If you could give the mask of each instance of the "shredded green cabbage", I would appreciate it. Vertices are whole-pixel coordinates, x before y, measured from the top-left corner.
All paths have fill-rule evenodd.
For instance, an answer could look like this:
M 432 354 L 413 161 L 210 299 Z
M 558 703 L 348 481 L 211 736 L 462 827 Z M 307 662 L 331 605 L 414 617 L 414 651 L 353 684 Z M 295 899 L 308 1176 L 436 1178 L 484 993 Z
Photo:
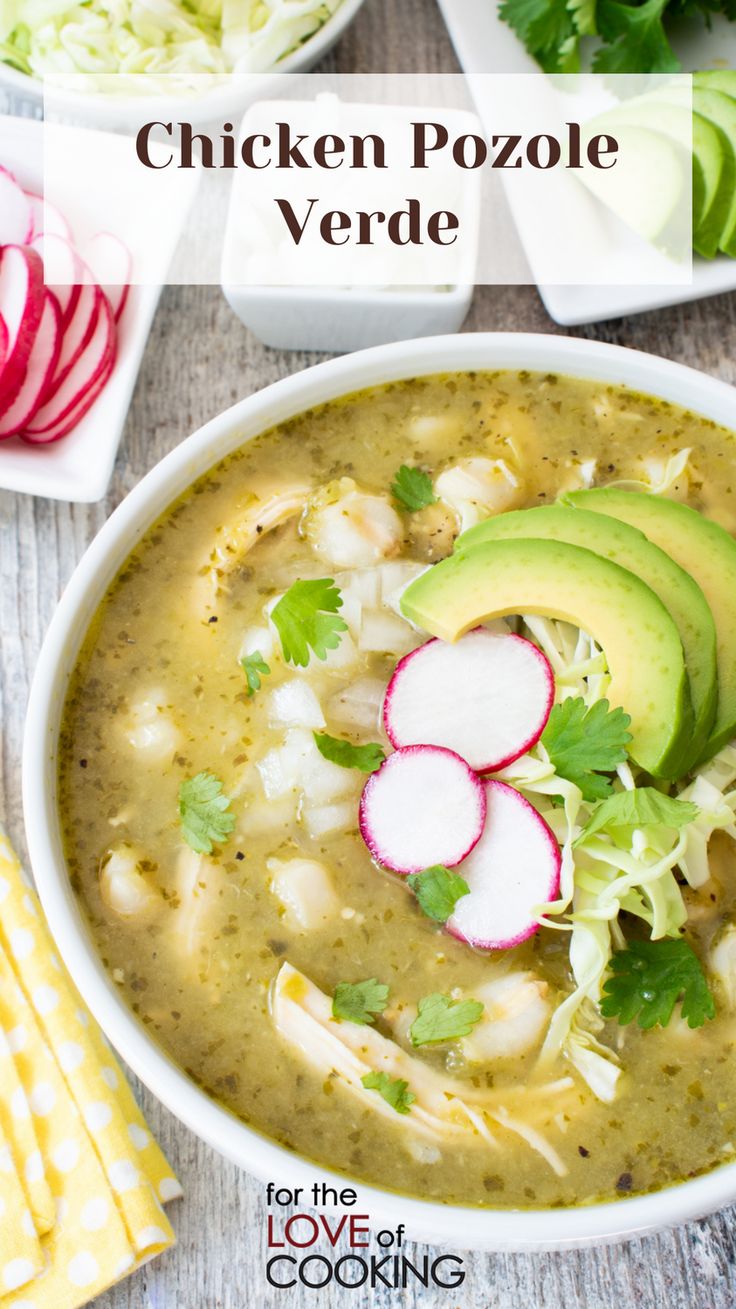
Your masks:
M 696 805 L 696 816 L 676 830 L 659 823 L 633 830 L 606 824 L 588 836 L 583 833 L 598 803 L 585 801 L 579 788 L 557 774 L 541 741 L 531 751 L 495 775 L 520 789 L 550 825 L 560 845 L 562 857 L 560 893 L 556 901 L 536 907 L 538 919 L 545 927 L 570 932 L 570 964 L 575 986 L 554 1011 L 540 1056 L 542 1069 L 562 1052 L 599 1099 L 613 1100 L 620 1073 L 616 1055 L 597 1039 L 604 1025 L 597 1008 L 612 952 L 626 945 L 618 917 L 624 912 L 645 922 L 651 939 L 678 937 L 688 915 L 676 869 L 694 889 L 709 879 L 708 843 L 714 830 L 723 830 L 736 840 L 736 746 L 729 745 L 693 777 L 676 798 Z M 558 701 L 570 695 L 582 696 L 589 706 L 606 695 L 610 679 L 604 656 L 591 637 L 568 624 L 525 615 L 522 629 L 543 649 L 554 669 Z M 613 792 L 636 789 L 639 772 L 626 762 L 618 767 Z M 669 476 L 680 476 L 684 462 L 680 458 Z
M 313 35 L 335 12 L 342 0 L 185 0 L 85 0 L 77 4 L 64 0 L 0 0 L 0 58 L 26 73 L 42 78 L 46 74 L 190 74 L 265 71 Z

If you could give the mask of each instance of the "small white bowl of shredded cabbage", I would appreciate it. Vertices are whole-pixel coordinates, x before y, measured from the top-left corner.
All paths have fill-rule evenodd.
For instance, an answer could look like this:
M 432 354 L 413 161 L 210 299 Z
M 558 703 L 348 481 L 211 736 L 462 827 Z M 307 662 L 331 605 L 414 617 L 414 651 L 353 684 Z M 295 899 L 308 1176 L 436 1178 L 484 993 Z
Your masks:
M 352 20 L 365 0 L 81 0 L 27 0 L 21 5 L 0 5 L 0 84 L 9 90 L 41 99 L 45 78 L 53 80 L 54 109 L 76 111 L 102 121 L 120 118 L 124 100 L 135 100 L 140 111 L 141 86 L 160 102 L 174 92 L 198 111 L 188 116 L 200 119 L 206 101 L 208 117 L 238 98 L 238 79 L 227 74 L 306 71 L 322 59 Z M 213 88 L 202 94 L 203 84 Z

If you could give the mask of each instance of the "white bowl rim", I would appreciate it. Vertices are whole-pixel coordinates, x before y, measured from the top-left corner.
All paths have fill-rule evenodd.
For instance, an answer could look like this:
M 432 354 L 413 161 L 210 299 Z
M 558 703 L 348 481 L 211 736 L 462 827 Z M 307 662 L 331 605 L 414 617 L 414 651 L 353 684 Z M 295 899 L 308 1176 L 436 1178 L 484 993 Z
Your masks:
M 46 634 L 33 681 L 24 736 L 23 803 L 31 861 L 42 903 L 63 960 L 97 1021 L 130 1067 L 166 1106 L 207 1143 L 260 1179 L 293 1188 L 325 1180 L 338 1187 L 352 1186 L 359 1194 L 356 1210 L 369 1215 L 373 1225 L 385 1228 L 404 1223 L 409 1235 L 447 1247 L 496 1250 L 562 1249 L 618 1241 L 706 1215 L 736 1200 L 736 1163 L 725 1163 L 706 1174 L 645 1195 L 564 1209 L 494 1210 L 445 1205 L 386 1191 L 331 1172 L 266 1138 L 207 1097 L 150 1038 L 123 1001 L 97 955 L 70 886 L 61 848 L 55 801 L 55 746 L 65 689 L 81 639 L 107 585 L 146 528 L 197 477 L 249 438 L 315 405 L 372 385 L 440 372 L 507 369 L 585 377 L 661 397 L 727 427 L 736 428 L 736 389 L 692 369 L 645 353 L 579 338 L 523 333 L 480 333 L 428 338 L 382 346 L 330 360 L 283 379 L 242 400 L 204 425 L 157 464 L 118 506 L 86 551 L 68 584 Z

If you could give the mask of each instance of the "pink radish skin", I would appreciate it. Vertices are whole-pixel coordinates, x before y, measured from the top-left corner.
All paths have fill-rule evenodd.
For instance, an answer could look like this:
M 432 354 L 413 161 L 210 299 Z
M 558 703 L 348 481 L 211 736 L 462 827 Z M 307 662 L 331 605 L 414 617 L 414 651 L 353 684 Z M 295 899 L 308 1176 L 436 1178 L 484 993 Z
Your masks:
M 498 771 L 532 748 L 542 734 L 554 702 L 554 675 L 547 659 L 532 642 L 512 634 L 500 634 L 478 627 L 451 644 L 434 638 L 399 661 L 387 689 L 383 707 L 383 723 L 389 739 L 396 748 L 422 743 L 443 746 L 456 752 L 478 772 Z
M 39 325 L 28 360 L 24 381 L 14 401 L 0 418 L 0 438 L 9 437 L 23 430 L 43 402 L 57 361 L 61 344 L 61 315 L 58 303 L 52 292 L 46 289 L 43 309 Z
M 70 321 L 78 302 L 83 284 L 92 282 L 91 274 L 84 263 L 68 240 L 56 234 L 43 232 L 36 235 L 31 244 L 41 257 L 44 265 L 44 281 L 55 293 L 60 305 L 63 323 L 65 327 Z
M 71 229 L 66 219 L 57 207 L 43 197 L 31 192 L 26 191 L 25 195 L 31 211 L 32 225 L 31 236 L 27 239 L 32 240 L 41 234 L 55 235 L 68 241 L 72 239 Z
M 100 314 L 100 308 L 104 295 L 100 288 L 95 285 L 85 285 L 80 288 L 80 293 L 71 315 L 64 323 L 64 335 L 62 345 L 52 386 L 54 391 L 62 384 L 88 346 L 98 325 Z
M 112 312 L 105 296 L 99 291 L 99 311 L 93 332 L 88 343 L 60 383 L 52 382 L 50 394 L 25 430 L 27 435 L 43 435 L 47 430 L 54 428 L 78 408 L 80 400 L 90 391 L 101 376 L 107 376 L 115 351 L 115 325 Z
M 402 874 L 416 873 L 436 864 L 454 867 L 467 857 L 481 837 L 486 817 L 486 798 L 483 784 L 466 762 L 452 751 L 432 745 L 420 744 L 395 751 L 367 781 L 360 801 L 359 824 L 362 836 L 373 857 L 385 867 Z
M 93 405 L 100 393 L 106 385 L 113 370 L 115 361 L 113 356 L 105 370 L 101 373 L 93 385 L 83 394 L 75 407 L 56 423 L 44 429 L 43 433 L 33 434 L 25 431 L 21 434 L 21 438 L 25 443 L 33 445 L 50 444 L 59 440 L 73 430 Z
M 458 901 L 454 913 L 445 926 L 452 935 L 481 950 L 503 950 L 515 947 L 534 935 L 540 926 L 534 914 L 536 907 L 555 899 L 560 889 L 561 852 L 553 833 L 539 813 L 518 791 L 504 783 L 491 779 L 485 781 L 487 815 L 483 836 L 458 871 L 470 888 L 470 893 Z
M 14 401 L 24 381 L 28 360 L 39 324 L 44 304 L 43 269 L 39 256 L 32 249 L 6 244 L 0 251 L 0 310 L 7 332 L 6 354 L 0 373 L 0 414 L 4 413 Z
M 3 170 L 0 174 L 0 246 L 9 245 L 24 245 L 30 241 L 33 233 L 33 215 L 31 207 L 25 194 L 9 172 Z
M 0 314 L 0 368 L 1 370 L 7 356 L 9 340 L 8 331 L 3 317 Z
M 100 232 L 93 237 L 86 251 L 89 266 L 96 281 L 102 286 L 110 301 L 116 321 L 120 318 L 127 299 L 132 268 L 132 256 L 127 246 L 114 234 L 107 232 Z

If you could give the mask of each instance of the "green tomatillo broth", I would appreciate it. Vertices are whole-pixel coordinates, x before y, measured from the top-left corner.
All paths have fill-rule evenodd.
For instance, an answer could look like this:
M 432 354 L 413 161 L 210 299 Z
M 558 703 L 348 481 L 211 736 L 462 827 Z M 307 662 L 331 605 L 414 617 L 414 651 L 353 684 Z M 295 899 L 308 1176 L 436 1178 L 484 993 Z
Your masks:
M 358 803 L 367 773 L 326 761 L 314 748 L 314 730 L 357 744 L 389 745 L 380 721 L 381 697 L 398 659 L 427 639 L 400 617 L 394 596 L 420 569 L 450 553 L 459 527 L 480 516 L 552 502 L 564 491 L 622 481 L 665 490 L 735 531 L 733 435 L 674 406 L 615 387 L 556 376 L 501 372 L 445 375 L 391 384 L 324 405 L 256 438 L 204 476 L 153 526 L 116 576 L 85 639 L 65 703 L 60 752 L 60 801 L 69 870 L 106 968 L 145 1028 L 207 1092 L 256 1129 L 325 1166 L 378 1185 L 438 1201 L 496 1207 L 555 1206 L 661 1187 L 731 1159 L 736 1135 L 733 1010 L 715 982 L 716 1017 L 692 1031 L 677 1010 L 666 1028 L 599 1023 L 595 1032 L 621 1070 L 612 1100 L 599 1099 L 563 1052 L 541 1069 L 537 1058 L 553 1011 L 573 991 L 569 932 L 545 927 L 513 949 L 485 953 L 456 938 L 420 910 L 404 879 L 375 865 L 358 831 Z M 377 1092 L 347 1085 L 339 1056 L 315 1055 L 311 1027 L 276 1023 L 272 988 L 284 963 L 299 971 L 285 991 L 298 1008 L 306 993 L 298 975 L 330 999 L 339 983 L 375 979 L 389 988 L 388 1000 L 369 1027 L 335 1022 L 335 1032 L 377 1032 L 406 1052 L 409 1089 L 425 1070 L 490 1110 L 484 1128 L 421 1133 Z M 287 663 L 268 612 L 297 579 L 333 579 L 348 628 L 325 661 L 311 653 L 306 668 Z M 735 915 L 734 854 L 729 836 L 717 832 L 710 844 L 711 879 L 696 891 L 684 886 L 685 937 L 703 961 Z M 471 997 L 491 982 L 500 984 L 481 1053 L 461 1038 L 413 1049 L 409 1032 L 419 999 L 431 994 Z M 208 855 L 190 848 L 179 815 L 180 786 L 204 772 L 220 781 L 230 815 Z M 390 494 L 400 465 L 422 468 L 434 479 L 435 501 L 414 510 Z M 668 461 L 689 448 L 674 471 Z

